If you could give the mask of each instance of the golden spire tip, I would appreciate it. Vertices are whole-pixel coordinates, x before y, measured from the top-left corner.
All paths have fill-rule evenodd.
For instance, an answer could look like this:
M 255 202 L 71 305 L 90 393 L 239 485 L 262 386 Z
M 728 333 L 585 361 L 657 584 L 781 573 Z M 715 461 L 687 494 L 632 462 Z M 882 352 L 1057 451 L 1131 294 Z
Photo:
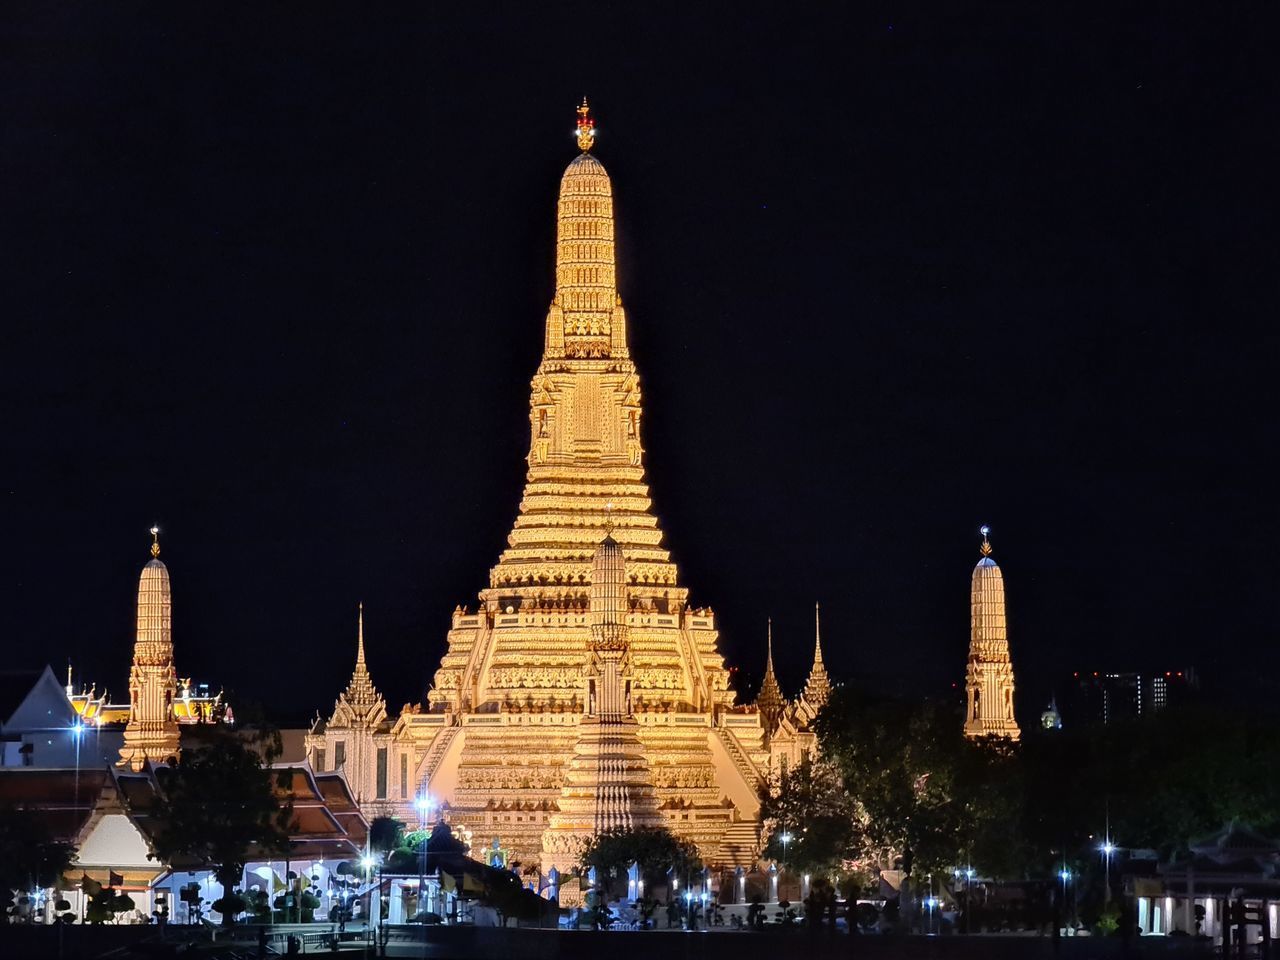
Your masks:
M 992 552 L 992 548 L 989 539 L 990 528 L 986 525 L 980 526 L 980 533 L 982 534 L 983 540 L 980 550 L 983 557 L 988 557 Z
M 158 538 L 159 530 L 158 526 L 154 525 L 149 530 L 153 538 L 153 542 L 150 549 L 151 555 L 154 558 L 158 558 L 160 552 L 160 548 L 158 542 Z
M 584 96 L 581 104 L 576 111 L 578 116 L 576 132 L 578 146 L 584 153 L 589 152 L 594 143 L 595 133 L 595 121 L 590 116 L 590 110 L 587 98 Z

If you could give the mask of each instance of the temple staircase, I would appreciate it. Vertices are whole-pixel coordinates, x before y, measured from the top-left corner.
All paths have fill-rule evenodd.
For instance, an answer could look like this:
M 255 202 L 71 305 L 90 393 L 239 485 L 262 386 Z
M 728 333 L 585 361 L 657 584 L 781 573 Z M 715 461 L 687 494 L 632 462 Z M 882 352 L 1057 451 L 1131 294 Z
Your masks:
M 761 848 L 760 837 L 760 824 L 755 821 L 736 821 L 727 828 L 720 841 L 719 858 L 722 865 L 729 867 L 741 867 L 749 871 L 756 865 Z
M 453 740 L 461 730 L 461 726 L 451 726 L 442 728 L 434 739 L 431 746 L 419 766 L 417 782 L 428 789 L 432 779 L 438 770 Z
M 717 736 L 737 768 L 747 783 L 757 790 L 765 785 L 766 779 L 744 750 L 736 737 L 731 731 L 723 727 L 716 727 L 715 731 Z

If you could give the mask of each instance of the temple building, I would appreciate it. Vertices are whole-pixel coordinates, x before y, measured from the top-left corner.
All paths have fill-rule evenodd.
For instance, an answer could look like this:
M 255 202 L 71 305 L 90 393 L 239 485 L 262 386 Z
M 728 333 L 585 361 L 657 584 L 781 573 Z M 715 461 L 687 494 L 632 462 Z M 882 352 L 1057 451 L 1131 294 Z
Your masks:
M 128 702 L 113 702 L 108 691 L 93 684 L 76 686 L 68 664 L 65 687 L 57 681 L 50 666 L 38 671 L 8 671 L 0 674 L 0 766 L 51 767 L 119 763 L 136 771 L 148 762 L 162 762 L 179 752 L 181 730 L 189 725 L 233 720 L 233 714 L 220 692 L 177 675 L 173 656 L 171 587 L 168 567 L 159 559 L 158 528 L 152 527 L 152 558 L 143 568 L 139 580 Z
M 981 558 L 973 570 L 971 588 L 971 636 L 966 677 L 966 717 L 963 734 L 968 737 L 995 736 L 1016 740 L 1021 734 L 1014 716 L 1014 677 L 1008 644 L 1003 576 L 999 567 L 992 558 L 988 527 L 982 526 Z
M 316 719 L 306 739 L 308 756 L 316 770 L 344 770 L 356 800 L 371 816 L 396 815 L 397 809 L 389 789 L 390 758 L 393 754 L 400 760 L 396 778 L 396 798 L 406 802 L 410 796 L 409 763 L 412 751 L 408 748 L 397 749 L 393 743 L 384 699 L 374 686 L 365 660 L 364 623 L 362 603 L 358 611 L 356 662 L 352 676 L 345 691 L 340 694 L 328 719 Z
M 770 778 L 770 733 L 757 707 L 738 703 L 719 649 L 713 611 L 693 607 L 664 541 L 646 486 L 640 381 L 628 346 L 627 317 L 617 289 L 612 184 L 603 164 L 592 153 L 596 131 L 585 101 L 578 111 L 578 155 L 563 172 L 557 207 L 556 291 L 545 318 L 543 355 L 531 383 L 526 486 L 512 530 L 475 608 L 454 610 L 446 649 L 423 704 L 405 707 L 394 721 L 384 719 L 369 687 L 356 689 L 361 669 L 329 720 L 316 719 L 306 743 L 316 769 L 345 768 L 366 813 L 391 813 L 410 823 L 422 818 L 426 803 L 437 804 L 456 832 L 487 847 L 493 838 L 525 864 L 565 865 L 571 848 L 590 834 L 616 825 L 662 824 L 695 843 L 709 864 L 750 865 L 758 854 L 760 791 Z
M 171 593 L 168 569 L 159 556 L 158 529 L 152 526 L 153 543 L 151 549 L 152 558 L 144 567 L 139 581 L 136 622 L 136 637 L 129 681 L 130 711 L 120 756 L 122 764 L 139 771 L 148 761 L 163 762 L 177 755 L 179 740 L 178 728 L 173 709 L 177 688 L 177 675 L 174 665 L 171 620 Z
M 772 622 L 768 623 L 766 670 L 755 704 L 764 726 L 769 754 L 770 788 L 777 788 L 787 773 L 808 758 L 816 756 L 818 749 L 815 721 L 830 698 L 833 688 L 822 658 L 820 628 L 820 607 L 815 603 L 814 660 L 803 690 L 794 700 L 787 700 L 775 675 L 772 654 Z

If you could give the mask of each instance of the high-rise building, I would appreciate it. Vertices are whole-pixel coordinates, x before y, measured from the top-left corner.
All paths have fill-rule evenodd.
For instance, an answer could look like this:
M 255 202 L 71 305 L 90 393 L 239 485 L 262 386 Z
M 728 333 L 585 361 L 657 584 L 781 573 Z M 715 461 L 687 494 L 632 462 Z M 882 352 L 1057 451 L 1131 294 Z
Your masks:
M 1177 670 L 1142 672 L 1086 671 L 1073 673 L 1069 683 L 1064 685 L 1069 693 L 1064 703 L 1063 718 L 1065 724 L 1072 726 L 1114 723 L 1146 716 L 1194 696 L 1200 689 L 1199 678 L 1194 668 L 1185 667 Z
M 991 557 L 989 530 L 985 525 L 982 529 L 981 557 L 973 571 L 971 581 L 971 634 L 966 681 L 966 718 L 963 731 L 967 737 L 996 736 L 1017 740 L 1021 734 L 1014 716 L 1014 677 L 1008 643 L 1003 575 L 999 567 Z

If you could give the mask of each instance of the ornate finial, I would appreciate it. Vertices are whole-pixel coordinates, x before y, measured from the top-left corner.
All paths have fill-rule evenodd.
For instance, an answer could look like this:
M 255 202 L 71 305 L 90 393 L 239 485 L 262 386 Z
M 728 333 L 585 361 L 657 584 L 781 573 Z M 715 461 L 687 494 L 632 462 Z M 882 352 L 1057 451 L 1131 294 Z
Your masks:
M 159 526 L 153 525 L 149 531 L 153 537 L 153 543 L 150 548 L 151 556 L 157 559 L 160 553 L 160 548 L 158 542 Z
M 980 532 L 984 538 L 980 549 L 982 557 L 990 556 L 992 552 L 992 548 L 989 541 L 989 534 L 990 528 L 986 525 L 980 526 Z
M 586 97 L 584 96 L 582 103 L 577 109 L 578 118 L 576 132 L 578 145 L 584 153 L 589 151 L 593 145 L 595 134 L 595 123 L 589 114 L 589 105 Z
M 615 527 L 612 517 L 613 505 L 611 501 L 605 505 L 606 517 L 605 525 L 606 535 L 610 537 Z

